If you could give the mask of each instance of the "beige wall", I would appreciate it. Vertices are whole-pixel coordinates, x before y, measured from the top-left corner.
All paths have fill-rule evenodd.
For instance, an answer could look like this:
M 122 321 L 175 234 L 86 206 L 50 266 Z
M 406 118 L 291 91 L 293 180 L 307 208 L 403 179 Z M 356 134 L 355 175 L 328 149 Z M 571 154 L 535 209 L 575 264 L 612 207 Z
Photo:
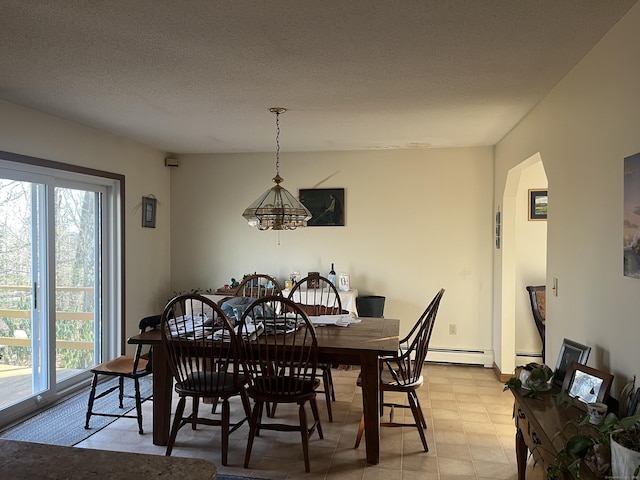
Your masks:
M 297 196 L 299 188 L 345 188 L 346 227 L 312 227 L 281 233 L 251 229 L 241 215 L 244 209 L 273 184 L 271 180 L 275 173 L 275 154 L 192 155 L 180 157 L 181 166 L 173 169 L 171 181 L 172 215 L 172 284 L 176 290 L 216 287 L 254 271 L 271 273 L 282 281 L 293 271 L 318 271 L 326 275 L 333 261 L 337 272 L 350 273 L 352 286 L 361 293 L 386 296 L 385 317 L 401 318 L 403 331 L 407 332 L 440 287 L 446 288 L 431 344 L 435 348 L 486 351 L 492 364 L 491 322 L 493 227 L 493 148 L 460 149 L 372 151 L 281 154 L 281 173 L 284 187 Z M 282 124 L 282 146 L 286 149 L 286 123 Z M 457 324 L 457 336 L 449 335 L 449 324 Z M 486 363 L 484 355 L 472 354 L 473 361 Z M 441 354 L 453 361 L 465 357 Z
M 627 378 L 640 374 L 638 340 L 640 336 L 640 282 L 622 275 L 623 158 L 640 151 L 640 96 L 637 91 L 640 80 L 640 58 L 632 46 L 640 42 L 640 5 L 636 5 L 532 112 L 496 146 L 495 206 L 501 202 L 509 169 L 540 151 L 549 182 L 548 254 L 546 283 L 548 290 L 553 278 L 558 278 L 558 296 L 548 295 L 547 310 L 547 360 L 553 367 L 564 337 L 593 346 L 589 365 L 616 374 L 616 389 Z M 502 291 L 501 258 L 496 258 L 496 291 Z M 495 322 L 500 327 L 502 312 L 497 307 Z
M 112 136 L 99 131 L 8 103 L 0 101 L 0 150 L 113 172 L 125 175 L 125 188 L 126 310 L 127 336 L 136 333 L 139 318 L 159 312 L 170 292 L 169 278 L 169 238 L 170 218 L 169 169 L 165 168 L 163 153 L 122 138 Z M 154 194 L 158 198 L 157 229 L 142 228 L 140 205 L 142 196 Z

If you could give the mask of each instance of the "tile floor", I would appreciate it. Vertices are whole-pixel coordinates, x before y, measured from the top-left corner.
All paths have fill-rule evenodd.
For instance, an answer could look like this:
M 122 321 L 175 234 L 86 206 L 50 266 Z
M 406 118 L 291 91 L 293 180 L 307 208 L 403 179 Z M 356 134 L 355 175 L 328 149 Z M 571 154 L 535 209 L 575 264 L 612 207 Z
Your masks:
M 230 436 L 229 466 L 220 466 L 219 427 L 199 426 L 195 432 L 188 425 L 179 431 L 172 455 L 207 459 L 217 464 L 221 473 L 278 480 L 300 479 L 385 480 L 439 479 L 444 480 L 517 479 L 514 442 L 515 429 L 512 417 L 513 400 L 510 392 L 503 392 L 503 384 L 497 380 L 492 370 L 480 367 L 428 363 L 425 368 L 425 384 L 418 392 L 428 426 L 427 434 L 429 453 L 423 452 L 418 433 L 414 428 L 381 428 L 381 462 L 377 465 L 366 464 L 364 439 L 358 450 L 353 448 L 356 433 L 362 410 L 360 390 L 356 385 L 357 369 L 333 371 L 337 398 L 333 405 L 334 423 L 328 423 L 323 395 L 318 397 L 324 437 L 313 436 L 310 441 L 311 473 L 305 473 L 299 434 L 265 431 L 255 440 L 249 469 L 243 469 L 244 456 L 248 427 L 244 425 Z M 125 451 L 163 455 L 166 449 L 152 444 L 151 401 L 144 404 L 144 435 L 138 435 L 135 419 L 120 419 L 82 442 L 78 447 Z M 539 480 L 544 477 L 541 466 L 534 466 L 531 459 L 527 471 L 527 480 Z M 297 422 L 297 409 L 279 405 L 277 412 L 279 419 L 287 417 Z M 411 416 L 410 409 L 400 409 L 396 414 L 396 420 L 403 414 Z M 241 409 L 238 402 L 234 411 Z M 397 398 L 406 401 L 406 396 Z

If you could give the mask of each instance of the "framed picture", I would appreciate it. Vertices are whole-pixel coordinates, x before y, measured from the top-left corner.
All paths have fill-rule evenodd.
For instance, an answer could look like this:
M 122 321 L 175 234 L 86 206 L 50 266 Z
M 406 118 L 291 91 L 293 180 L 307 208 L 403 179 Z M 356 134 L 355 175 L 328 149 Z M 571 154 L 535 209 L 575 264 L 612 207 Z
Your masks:
M 349 291 L 350 289 L 350 277 L 349 275 L 344 273 L 340 273 L 338 279 L 339 290 L 342 291 Z
M 315 289 L 319 288 L 320 284 L 320 279 L 319 281 L 320 273 L 318 272 L 308 272 L 308 276 L 307 287 L 309 289 Z
M 547 215 L 548 201 L 547 190 L 530 189 L 529 191 L 529 209 L 528 207 L 529 215 L 528 220 L 547 220 Z
M 578 363 L 574 361 L 570 365 L 562 387 L 562 391 L 567 391 L 570 396 L 586 404 L 594 402 L 606 403 L 614 376 L 610 374 Z
M 156 228 L 156 216 L 157 200 L 152 197 L 142 197 L 142 227 L 151 228 Z
M 562 386 L 570 366 L 573 361 L 583 365 L 587 362 L 591 347 L 586 346 L 565 338 L 561 347 L 554 372 L 552 383 L 560 387 Z
M 299 189 L 299 201 L 311 212 L 312 217 L 308 222 L 308 226 L 345 226 L 344 207 L 344 188 L 338 188 L 336 189 Z

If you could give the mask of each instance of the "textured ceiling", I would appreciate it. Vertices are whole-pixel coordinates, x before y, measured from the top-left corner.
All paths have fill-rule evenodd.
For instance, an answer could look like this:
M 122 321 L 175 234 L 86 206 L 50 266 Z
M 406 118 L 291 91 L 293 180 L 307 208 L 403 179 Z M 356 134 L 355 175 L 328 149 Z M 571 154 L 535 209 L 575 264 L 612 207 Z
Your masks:
M 268 107 L 281 106 L 290 110 L 280 118 L 282 151 L 304 151 L 494 145 L 569 72 L 637 0 L 253 0 L 55 0 L 0 0 L 0 98 L 117 134 L 172 153 L 254 152 L 274 150 L 275 120 Z

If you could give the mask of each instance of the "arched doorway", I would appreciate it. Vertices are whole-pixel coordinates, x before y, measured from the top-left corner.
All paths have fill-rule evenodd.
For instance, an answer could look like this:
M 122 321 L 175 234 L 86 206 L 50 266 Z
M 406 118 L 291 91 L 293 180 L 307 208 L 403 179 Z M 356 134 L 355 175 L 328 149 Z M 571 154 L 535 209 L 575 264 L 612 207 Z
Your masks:
M 498 363 L 503 374 L 512 373 L 516 366 L 533 361 L 541 361 L 542 345 L 532 317 L 525 285 L 544 285 L 546 281 L 546 221 L 529 220 L 529 189 L 547 189 L 548 182 L 540 153 L 536 154 L 510 169 L 507 175 L 502 201 L 502 244 L 499 327 L 499 339 L 500 343 Z

